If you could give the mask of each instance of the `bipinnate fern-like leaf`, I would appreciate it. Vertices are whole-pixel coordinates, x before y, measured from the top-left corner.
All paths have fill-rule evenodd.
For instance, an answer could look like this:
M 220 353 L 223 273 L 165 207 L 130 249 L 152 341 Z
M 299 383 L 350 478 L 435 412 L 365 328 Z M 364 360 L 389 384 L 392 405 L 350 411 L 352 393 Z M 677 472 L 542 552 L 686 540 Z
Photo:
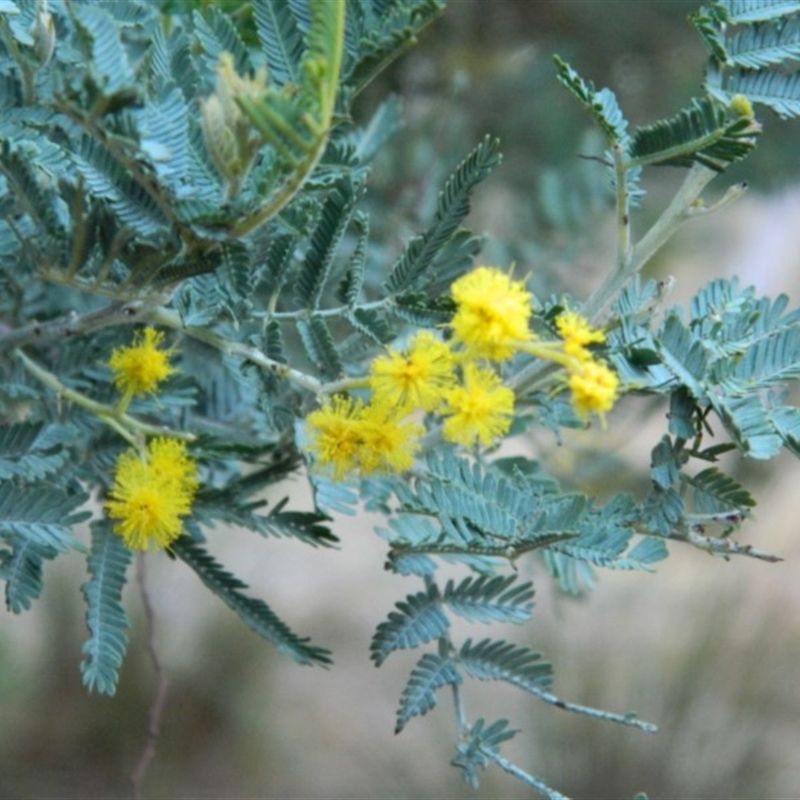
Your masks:
M 441 600 L 437 586 L 433 583 L 427 591 L 407 596 L 405 600 L 396 602 L 397 611 L 390 612 L 388 619 L 378 625 L 370 646 L 371 657 L 378 667 L 393 651 L 400 649 L 414 648 L 438 638 L 448 629 L 449 623 L 441 608 Z
M 358 45 L 348 47 L 349 62 L 347 66 L 346 79 L 353 95 L 361 91 L 392 61 L 413 45 L 420 30 L 441 13 L 444 7 L 444 0 L 404 0 L 400 2 L 384 3 L 379 0 L 370 0 L 361 4 L 363 9 L 360 14 L 356 13 L 358 5 L 354 3 L 348 14 L 348 41 Z
M 385 314 L 377 310 L 357 307 L 346 313 L 345 318 L 357 331 L 378 345 L 385 345 L 396 338 L 396 333 L 386 318 Z
M 800 376 L 800 327 L 790 327 L 779 330 L 776 334 L 755 340 L 745 351 L 740 358 L 725 359 L 714 378 L 730 394 L 741 394 L 782 385 Z
M 734 95 L 742 94 L 752 103 L 766 105 L 781 117 L 788 119 L 800 116 L 800 73 L 786 73 L 769 69 L 753 71 L 738 70 L 726 75 L 724 79 L 717 77 L 713 70 L 709 70 L 706 85 L 710 93 L 724 102 L 729 102 Z
M 755 25 L 742 26 L 726 43 L 727 62 L 742 68 L 757 69 L 781 64 L 800 58 L 800 14 L 790 17 L 782 17 L 776 20 Z
M 269 76 L 279 87 L 287 83 L 298 84 L 298 70 L 303 54 L 303 40 L 289 0 L 273 0 L 267 3 L 254 3 L 253 12 L 263 52 L 266 56 Z
M 699 163 L 716 171 L 722 171 L 730 164 L 747 156 L 755 146 L 757 137 L 760 133 L 760 126 L 748 117 L 729 118 L 725 106 L 713 98 L 693 99 L 690 106 L 669 119 L 637 128 L 632 135 L 630 150 L 630 162 L 631 166 L 656 165 L 668 165 L 688 167 L 695 163 Z
M 625 148 L 628 140 L 627 128 L 628 124 L 622 113 L 615 95 L 610 89 L 606 88 L 596 90 L 591 82 L 584 79 L 567 63 L 558 56 L 554 56 L 558 80 L 583 107 L 590 112 L 601 129 L 610 145 L 618 145 Z
M 42 482 L 32 485 L 21 485 L 8 480 L 0 483 L 0 539 L 10 537 L 14 540 L 31 541 L 42 547 L 64 552 L 76 544 L 72 536 L 71 526 L 86 518 L 90 513 L 75 511 L 89 498 L 86 494 L 66 491 Z
M 518 731 L 509 728 L 508 720 L 500 719 L 489 725 L 480 717 L 456 745 L 456 756 L 450 763 L 461 770 L 464 780 L 475 790 L 479 789 L 478 768 L 483 769 L 487 766 L 490 755 L 497 755 L 501 744 L 513 738 Z M 564 796 L 546 790 L 544 796 L 551 800 L 567 800 Z M 537 789 L 549 789 L 536 779 L 532 779 Z
M 314 315 L 307 319 L 301 317 L 296 320 L 296 326 L 306 353 L 309 359 L 322 374 L 331 379 L 341 376 L 344 367 L 333 336 L 324 318 L 319 315 Z
M 29 216 L 43 236 L 49 239 L 66 240 L 66 232 L 63 216 L 58 213 L 59 204 L 55 190 L 44 181 L 42 175 L 37 173 L 35 165 L 39 159 L 39 148 L 26 141 L 10 141 L 0 138 L 0 175 L 4 176 L 19 208 Z
M 459 684 L 462 678 L 451 660 L 432 653 L 425 653 L 413 669 L 402 693 L 396 717 L 395 734 L 400 733 L 411 718 L 425 714 L 437 704 L 436 691 L 442 687 L 449 684 Z
M 694 338 L 691 331 L 676 313 L 669 313 L 666 318 L 659 333 L 658 354 L 662 363 L 680 383 L 687 387 L 694 397 L 702 402 L 706 402 L 706 392 L 703 383 L 708 367 L 709 355 L 702 343 Z
M 713 406 L 728 433 L 741 451 L 753 458 L 764 460 L 774 457 L 780 450 L 783 440 L 776 430 L 761 398 L 757 395 L 752 394 L 743 397 L 713 398 Z
M 352 215 L 357 196 L 357 190 L 349 180 L 343 180 L 327 197 L 323 203 L 318 223 L 311 236 L 309 246 L 297 277 L 295 292 L 298 305 L 302 308 L 314 309 L 318 307 L 329 276 L 335 253 Z
M 360 296 L 363 285 L 366 262 L 366 256 L 369 239 L 369 217 L 362 212 L 356 212 L 353 216 L 353 226 L 357 232 L 357 243 L 349 262 L 348 268 L 336 292 L 336 299 L 352 308 L 356 305 Z
M 499 141 L 487 136 L 467 157 L 447 180 L 438 200 L 434 221 L 425 233 L 412 238 L 404 252 L 393 266 L 385 283 L 386 290 L 392 294 L 418 289 L 428 280 L 428 274 L 442 248 L 455 233 L 469 211 L 469 201 L 470 193 L 478 183 L 485 179 L 494 167 L 500 162 Z
M 712 54 L 706 72 L 704 86 L 709 95 L 726 107 L 736 95 L 744 95 L 750 103 L 766 105 L 782 117 L 792 118 L 800 115 L 800 75 L 792 66 L 800 57 L 800 4 L 795 0 L 721 0 L 698 10 L 690 19 Z
M 796 0 L 716 0 L 715 5 L 719 7 L 724 14 L 723 20 L 732 25 L 760 22 L 800 13 L 800 2 Z
M 235 69 L 240 74 L 249 74 L 253 68 L 250 53 L 228 15 L 213 5 L 209 5 L 202 14 L 198 9 L 193 12 L 194 31 L 205 60 L 206 67 L 211 73 L 216 67 L 223 52 L 230 53 L 233 57 Z
M 0 481 L 15 478 L 30 482 L 42 479 L 60 469 L 70 456 L 68 450 L 65 446 L 75 434 L 74 430 L 60 425 L 45 425 L 40 422 L 26 422 L 0 426 Z
M 55 558 L 59 553 L 55 548 L 43 546 L 29 539 L 25 540 L 21 537 L 5 537 L 10 550 L 0 550 L 0 579 L 5 581 L 5 600 L 7 609 L 12 613 L 20 613 L 28 609 L 39 596 L 42 588 L 42 569 L 44 561 Z
M 770 419 L 776 431 L 781 437 L 784 447 L 796 457 L 800 457 L 800 409 L 795 406 L 780 406 L 770 410 Z
M 487 623 L 502 622 L 521 623 L 530 619 L 534 593 L 531 582 L 525 582 L 514 585 L 518 579 L 515 575 L 490 577 L 485 575 L 475 577 L 467 576 L 456 586 L 452 580 L 447 581 L 442 597 L 443 603 L 455 613 L 470 621 Z
M 725 63 L 728 59 L 724 33 L 724 25 L 726 17 L 725 10 L 718 4 L 707 6 L 702 6 L 696 11 L 688 14 L 688 20 L 693 26 L 709 50 L 716 63 Z
M 283 511 L 289 500 L 288 496 L 275 505 L 263 521 L 264 528 L 270 533 L 277 535 L 293 537 L 314 546 L 322 545 L 331 546 L 337 543 L 339 539 L 325 523 L 331 521 L 329 516 L 315 512 Z
M 141 236 L 150 241 L 160 233 L 164 233 L 169 223 L 163 212 L 141 185 L 134 180 L 104 146 L 88 136 L 83 136 L 77 148 L 71 151 L 70 155 L 77 171 L 83 178 L 87 187 L 95 196 L 105 198 L 123 226 L 129 226 Z
M 132 553 L 112 530 L 110 523 L 106 520 L 97 520 L 92 525 L 92 548 L 88 559 L 89 579 L 82 587 L 87 606 L 86 621 L 89 632 L 89 638 L 82 647 L 84 659 L 81 664 L 82 680 L 87 689 L 112 696 L 116 690 L 119 669 L 126 651 L 128 622 L 126 613 L 121 601 L 123 589 L 126 583 L 126 572 L 131 560 Z
M 541 660 L 541 654 L 530 650 L 526 647 L 501 640 L 494 640 L 487 638 L 473 644 L 471 638 L 465 641 L 458 653 L 458 664 L 462 666 L 469 675 L 480 680 L 501 680 L 512 684 L 526 691 L 537 694 L 548 689 L 552 681 L 552 669 L 550 664 Z
M 231 481 L 227 486 L 217 489 L 211 488 L 203 489 L 198 495 L 192 510 L 195 518 L 204 524 L 213 525 L 220 522 L 255 531 L 264 536 L 290 537 L 314 546 L 332 546 L 340 540 L 324 523 L 329 517 L 315 512 L 283 511 L 286 499 L 278 504 L 267 514 L 257 512 L 266 504 L 264 500 L 247 499 L 251 493 L 237 481 Z
M 247 585 L 227 571 L 207 552 L 187 536 L 182 536 L 173 545 L 173 550 L 185 563 L 193 569 L 204 584 L 238 615 L 245 625 L 271 643 L 282 653 L 300 664 L 326 666 L 331 663 L 330 651 L 325 648 L 309 644 L 309 638 L 298 636 L 280 619 L 264 601 L 244 595 L 242 591 Z
M 135 75 L 127 55 L 127 50 L 120 38 L 120 27 L 106 10 L 93 4 L 82 4 L 75 8 L 75 18 L 78 24 L 88 35 L 91 43 L 92 59 L 92 70 L 104 94 L 110 95 L 119 90 L 135 84 Z
M 714 467 L 710 467 L 693 476 L 684 476 L 685 481 L 694 488 L 694 504 L 697 512 L 712 514 L 731 512 L 735 512 L 743 516 L 748 513 L 749 509 L 755 506 L 755 501 L 748 491 L 735 479 L 723 473 Z
M 269 291 L 276 292 L 283 286 L 290 274 L 291 264 L 297 242 L 294 236 L 287 234 L 276 235 L 271 241 L 266 256 L 263 278 Z

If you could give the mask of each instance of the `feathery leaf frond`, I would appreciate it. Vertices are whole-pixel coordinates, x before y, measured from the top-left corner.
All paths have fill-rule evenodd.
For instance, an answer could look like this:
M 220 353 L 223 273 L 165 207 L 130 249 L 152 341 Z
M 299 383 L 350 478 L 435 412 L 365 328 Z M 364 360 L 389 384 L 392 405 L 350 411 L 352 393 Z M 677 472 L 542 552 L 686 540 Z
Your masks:
M 126 652 L 128 620 L 121 602 L 123 589 L 126 582 L 126 574 L 132 555 L 119 536 L 114 533 L 108 520 L 99 520 L 92 525 L 92 547 L 88 562 L 90 578 L 82 587 L 87 606 L 86 621 L 90 636 L 83 646 L 84 659 L 80 665 L 84 685 L 91 691 L 96 690 L 102 694 L 113 695 L 116 691 L 118 671 Z
M 378 667 L 393 651 L 400 649 L 414 648 L 438 638 L 448 629 L 449 623 L 441 608 L 441 598 L 434 584 L 428 591 L 406 596 L 406 601 L 398 601 L 396 605 L 397 611 L 390 612 L 388 619 L 377 626 L 370 648 L 372 658 Z
M 469 197 L 473 188 L 488 176 L 492 169 L 500 162 L 499 141 L 487 136 L 454 171 L 439 196 L 434 221 L 425 233 L 412 239 L 402 255 L 393 266 L 385 283 L 386 291 L 394 294 L 420 288 L 433 279 L 427 275 L 443 245 L 455 234 L 458 227 L 469 211 Z
M 523 646 L 519 646 L 502 640 L 493 640 L 487 638 L 473 644 L 471 639 L 466 640 L 458 653 L 458 662 L 472 677 L 482 680 L 500 680 L 508 682 L 524 690 L 536 694 L 549 688 L 552 682 L 552 669 L 549 663 L 541 661 L 541 654 L 534 652 Z
M 270 642 L 282 653 L 300 664 L 328 666 L 331 662 L 330 653 L 326 648 L 308 644 L 309 638 L 297 636 L 272 610 L 264 601 L 246 596 L 240 590 L 247 588 L 246 584 L 229 573 L 214 560 L 212 556 L 187 536 L 183 536 L 174 543 L 173 548 L 177 555 L 195 571 L 203 583 L 234 611 L 250 629 Z
M 713 99 L 705 98 L 701 100 L 693 100 L 691 105 L 670 119 L 637 128 L 633 133 L 630 150 L 631 165 L 670 165 L 688 167 L 695 163 L 699 163 L 716 171 L 722 171 L 730 164 L 743 158 L 752 151 L 761 128 L 749 118 L 728 118 L 725 107 Z
M 483 575 L 475 577 L 466 577 L 457 586 L 449 579 L 443 593 L 442 602 L 454 612 L 468 620 L 487 623 L 498 622 L 521 623 L 530 619 L 534 592 L 530 582 L 513 585 L 517 579 L 515 575 L 490 577 Z
M 424 715 L 437 704 L 436 691 L 443 686 L 450 684 L 459 684 L 462 679 L 452 661 L 431 653 L 425 653 L 412 670 L 407 683 L 402 693 L 396 717 L 395 734 L 400 733 L 411 718 Z
M 601 129 L 610 145 L 618 145 L 627 150 L 628 135 L 627 130 L 628 124 L 622 113 L 615 95 L 610 89 L 606 88 L 597 91 L 591 82 L 585 80 L 567 63 L 558 56 L 554 56 L 558 80 L 583 107 L 590 112 Z

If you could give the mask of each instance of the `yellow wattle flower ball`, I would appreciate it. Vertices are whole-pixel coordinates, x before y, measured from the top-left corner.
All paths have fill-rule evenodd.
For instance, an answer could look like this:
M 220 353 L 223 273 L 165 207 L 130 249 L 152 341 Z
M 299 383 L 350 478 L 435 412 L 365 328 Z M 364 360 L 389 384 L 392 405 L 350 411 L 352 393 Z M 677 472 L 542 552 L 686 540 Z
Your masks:
M 512 421 L 514 404 L 514 394 L 511 389 L 503 385 L 499 377 L 491 370 L 481 368 L 474 364 L 465 364 L 463 384 L 450 390 L 446 398 L 447 405 L 444 412 L 443 436 L 447 441 L 469 447 L 477 442 L 487 447 L 508 431 Z
M 405 411 L 382 403 L 366 405 L 349 397 L 335 396 L 332 400 L 306 417 L 306 431 L 309 438 L 309 449 L 315 456 L 319 466 L 331 469 L 334 480 L 341 480 L 351 474 L 400 473 L 412 467 L 423 429 L 420 424 L 404 418 Z
M 509 276 L 495 268 L 481 266 L 452 283 L 451 294 L 458 308 L 450 324 L 455 340 L 461 343 L 471 356 L 497 361 L 504 361 L 515 353 L 515 343 L 523 342 L 530 338 L 529 319 L 532 311 L 530 294 L 525 289 L 522 281 L 512 281 Z
M 150 442 L 144 455 L 134 450 L 125 451 L 118 459 L 115 472 L 115 481 L 105 505 L 109 517 L 115 521 L 114 530 L 131 550 L 147 550 L 152 543 L 157 548 L 165 548 L 183 533 L 183 517 L 189 514 L 198 485 L 196 464 L 186 452 L 186 445 L 178 440 L 159 438 Z
M 571 373 L 568 382 L 572 395 L 572 403 L 578 415 L 585 419 L 592 412 L 596 413 L 602 420 L 605 413 L 611 410 L 618 396 L 619 380 L 616 374 L 602 362 L 592 361 L 587 361 L 578 369 Z
M 441 404 L 444 394 L 455 382 L 455 358 L 449 347 L 429 331 L 420 331 L 412 339 L 406 352 L 391 351 L 374 359 L 370 366 L 369 386 L 374 396 L 382 403 L 399 409 L 432 411 Z
M 110 357 L 109 365 L 113 375 L 113 381 L 118 390 L 128 398 L 139 395 L 153 393 L 163 381 L 176 371 L 170 364 L 170 351 L 158 349 L 164 338 L 164 333 L 148 327 L 141 334 L 137 334 L 132 345 L 115 349 Z
M 564 353 L 581 361 L 593 359 L 591 352 L 587 349 L 587 345 L 595 343 L 602 344 L 607 340 L 603 331 L 592 329 L 584 316 L 574 311 L 564 311 L 556 320 L 556 327 L 564 343 Z

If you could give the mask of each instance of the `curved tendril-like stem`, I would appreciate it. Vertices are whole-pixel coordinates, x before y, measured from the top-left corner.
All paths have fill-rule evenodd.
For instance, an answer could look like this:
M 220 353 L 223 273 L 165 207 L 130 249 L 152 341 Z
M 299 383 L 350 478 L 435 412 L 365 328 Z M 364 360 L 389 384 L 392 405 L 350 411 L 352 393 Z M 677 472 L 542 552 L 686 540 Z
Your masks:
M 133 446 L 139 446 L 141 437 L 162 436 L 166 435 L 186 441 L 191 441 L 196 437 L 192 433 L 174 430 L 140 421 L 129 415 L 121 409 L 108 406 L 91 399 L 79 392 L 66 386 L 54 375 L 24 354 L 20 349 L 13 351 L 14 355 L 28 373 L 35 377 L 39 382 L 51 389 L 59 396 L 91 413 L 114 430 Z

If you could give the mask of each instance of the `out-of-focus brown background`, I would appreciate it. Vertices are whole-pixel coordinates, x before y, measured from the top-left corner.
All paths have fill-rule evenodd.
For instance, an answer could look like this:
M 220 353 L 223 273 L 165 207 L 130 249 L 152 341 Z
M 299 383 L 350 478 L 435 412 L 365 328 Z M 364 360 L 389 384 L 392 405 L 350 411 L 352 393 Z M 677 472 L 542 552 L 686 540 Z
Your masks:
M 679 547 L 654 575 L 605 572 L 588 602 L 562 598 L 532 563 L 520 565 L 537 583 L 537 609 L 531 626 L 506 632 L 465 626 L 458 634 L 510 636 L 543 651 L 556 667 L 555 690 L 565 699 L 618 711 L 634 710 L 662 728 L 657 736 L 573 716 L 500 685 L 467 685 L 466 694 L 470 717 L 507 715 L 522 731 L 508 750 L 515 760 L 573 798 L 628 798 L 642 789 L 653 799 L 800 798 L 800 549 L 795 518 L 799 465 L 787 457 L 774 464 L 725 464 L 749 481 L 760 503 L 742 537 L 787 559 L 774 565 L 739 559 L 728 563 Z M 373 519 L 338 519 L 342 548 L 328 553 L 239 531 L 211 531 L 210 549 L 299 631 L 334 649 L 337 663 L 330 671 L 297 667 L 249 632 L 202 588 L 187 568 L 160 555 L 147 559 L 148 580 L 157 613 L 157 640 L 172 683 L 157 754 L 144 785 L 145 798 L 359 798 L 530 797 L 533 793 L 509 777 L 490 770 L 477 794 L 465 787 L 450 766 L 454 720 L 446 692 L 435 710 L 394 737 L 394 708 L 416 654 L 397 653 L 379 670 L 367 659 L 370 635 L 398 599 L 418 586 L 383 572 L 384 547 L 371 530 Z M 408 122 L 371 178 L 376 202 L 391 203 L 396 246 L 428 220 L 442 179 L 486 132 L 502 137 L 506 162 L 478 191 L 471 223 L 487 235 L 486 260 L 517 264 L 543 292 L 568 287 L 583 297 L 610 263 L 612 235 L 606 203 L 578 154 L 591 146 L 587 117 L 555 82 L 551 54 L 557 51 L 597 85 L 612 85 L 633 124 L 672 114 L 698 90 L 705 53 L 684 17 L 697 4 L 679 0 L 453 0 L 446 14 L 362 101 L 364 115 L 387 86 L 404 96 Z M 22 618 L 4 615 L 0 634 L 0 798 L 113 798 L 127 796 L 126 781 L 143 747 L 154 682 L 146 659 L 140 599 L 132 585 L 125 596 L 134 622 L 118 695 L 111 699 L 84 694 L 77 666 L 84 634 L 82 598 L 83 561 L 77 554 L 48 569 L 47 590 L 35 608 Z M 797 302 L 800 261 L 799 126 L 762 112 L 765 131 L 760 151 L 711 188 L 746 178 L 753 188 L 737 205 L 682 232 L 649 269 L 677 277 L 674 300 L 684 300 L 711 276 L 737 274 L 766 293 L 788 292 Z M 522 444 L 566 479 L 600 495 L 622 488 L 641 490 L 651 448 L 663 429 L 663 408 L 632 398 L 611 416 L 608 430 L 573 436 L 560 449 L 544 436 Z M 676 186 L 678 170 L 645 176 L 651 192 L 640 213 L 638 233 Z M 594 447 L 611 454 L 613 469 L 588 457 Z M 291 490 L 306 504 L 301 476 Z M 574 202 L 574 187 L 583 189 L 583 203 Z

